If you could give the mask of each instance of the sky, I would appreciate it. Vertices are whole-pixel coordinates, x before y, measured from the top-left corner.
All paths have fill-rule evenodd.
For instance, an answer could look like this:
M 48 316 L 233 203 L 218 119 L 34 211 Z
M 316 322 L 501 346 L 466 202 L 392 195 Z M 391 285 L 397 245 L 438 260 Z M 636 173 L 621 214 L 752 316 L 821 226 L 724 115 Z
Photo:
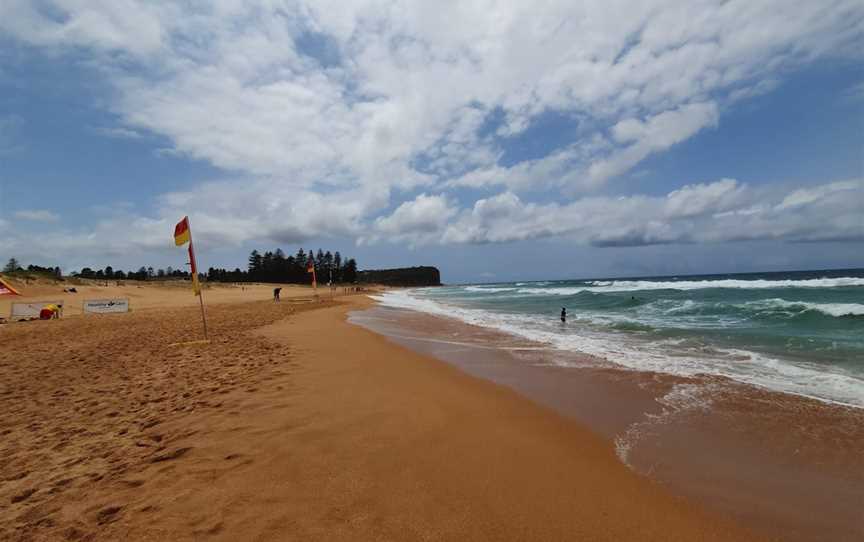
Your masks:
M 185 252 L 173 246 L 173 224 L 189 215 L 200 267 L 243 267 L 251 249 L 331 249 L 356 258 L 361 269 L 435 264 L 449 283 L 864 267 L 864 4 L 860 0 L 598 1 L 266 1 L 4 0 L 0 5 L 0 259 L 60 267 L 69 272 L 85 267 L 182 267 Z

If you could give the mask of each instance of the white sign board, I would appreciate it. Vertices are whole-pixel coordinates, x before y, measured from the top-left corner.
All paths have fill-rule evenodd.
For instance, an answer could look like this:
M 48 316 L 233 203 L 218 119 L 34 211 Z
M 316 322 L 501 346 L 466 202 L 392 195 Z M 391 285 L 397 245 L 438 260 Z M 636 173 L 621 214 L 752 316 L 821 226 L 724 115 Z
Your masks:
M 47 305 L 54 304 L 60 308 L 60 313 L 62 316 L 63 308 L 63 301 L 55 301 L 24 302 L 16 303 L 12 303 L 11 308 L 11 319 L 17 319 L 38 318 L 41 310 Z
M 84 313 L 97 313 L 101 314 L 108 313 L 124 313 L 129 311 L 129 300 L 125 298 L 118 298 L 116 299 L 109 299 L 87 300 L 84 301 L 83 308 Z

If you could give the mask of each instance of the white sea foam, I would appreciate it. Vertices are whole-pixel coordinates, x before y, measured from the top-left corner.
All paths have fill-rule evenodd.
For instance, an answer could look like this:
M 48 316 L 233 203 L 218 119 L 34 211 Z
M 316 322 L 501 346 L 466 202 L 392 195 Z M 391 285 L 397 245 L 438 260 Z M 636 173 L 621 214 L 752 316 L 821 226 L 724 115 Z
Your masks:
M 677 383 L 664 395 L 656 399 L 663 407 L 662 411 L 656 414 L 645 413 L 643 419 L 630 425 L 623 433 L 616 436 L 614 440 L 617 455 L 623 464 L 631 466 L 630 456 L 634 448 L 656 430 L 659 426 L 670 423 L 684 415 L 695 412 L 703 412 L 709 410 L 712 403 L 712 398 L 722 386 L 715 383 Z
M 537 295 L 551 295 L 568 296 L 587 291 L 596 293 L 670 289 L 679 290 L 690 290 L 714 288 L 753 289 L 788 288 L 824 288 L 847 287 L 864 287 L 864 278 L 858 277 L 831 278 L 798 280 L 739 280 L 735 279 L 692 281 L 592 281 L 583 286 L 567 286 L 547 288 L 519 288 L 515 290 L 519 293 Z
M 789 362 L 752 352 L 733 349 L 718 349 L 701 352 L 670 352 L 668 344 L 639 341 L 635 338 L 581 328 L 564 330 L 551 323 L 548 317 L 498 313 L 443 304 L 423 297 L 411 295 L 411 291 L 392 291 L 373 297 L 386 306 L 413 310 L 456 319 L 471 324 L 499 330 L 520 337 L 549 345 L 561 350 L 586 353 L 632 370 L 649 371 L 685 376 L 704 374 L 723 376 L 741 382 L 773 390 L 856 407 L 864 408 L 864 378 L 845 372 L 842 368 Z
M 511 291 L 515 291 L 519 288 L 511 287 L 502 287 L 480 286 L 467 286 L 463 289 L 466 291 L 472 292 L 487 293 L 491 293 Z
M 757 289 L 780 288 L 824 288 L 864 286 L 864 277 L 838 277 L 836 278 L 827 278 L 796 280 L 765 280 L 761 279 L 749 280 L 731 279 L 690 281 L 686 280 L 674 281 L 647 281 L 643 280 L 631 281 L 621 280 L 588 282 L 594 291 L 622 291 L 668 289 L 687 290 L 713 288 L 732 288 Z
M 692 290 L 714 288 L 753 289 L 788 288 L 817 288 L 860 287 L 864 286 L 864 278 L 858 277 L 831 278 L 796 280 L 740 280 L 736 279 L 689 281 L 650 281 L 646 280 L 630 281 L 623 280 L 613 281 L 591 281 L 582 286 L 538 287 L 520 287 L 523 283 L 516 283 L 517 288 L 502 288 L 498 291 L 515 291 L 520 294 L 570 296 L 583 292 L 592 292 L 596 293 L 638 291 L 671 289 L 676 290 Z M 482 288 L 486 291 L 496 291 L 491 288 Z M 466 287 L 472 291 L 481 291 L 471 289 L 476 287 Z
M 750 306 L 785 309 L 797 313 L 809 311 L 816 311 L 833 317 L 859 316 L 864 315 L 864 304 L 848 303 L 815 303 L 799 301 L 790 301 L 777 298 L 771 299 L 749 302 L 744 305 Z

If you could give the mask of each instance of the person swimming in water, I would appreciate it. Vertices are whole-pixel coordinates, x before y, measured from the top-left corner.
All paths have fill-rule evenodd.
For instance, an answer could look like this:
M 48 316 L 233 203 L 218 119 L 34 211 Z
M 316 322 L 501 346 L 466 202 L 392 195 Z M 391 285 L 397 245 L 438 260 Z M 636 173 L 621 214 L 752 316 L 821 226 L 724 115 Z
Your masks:
M 566 323 L 566 308 L 562 307 L 560 316 L 562 323 Z

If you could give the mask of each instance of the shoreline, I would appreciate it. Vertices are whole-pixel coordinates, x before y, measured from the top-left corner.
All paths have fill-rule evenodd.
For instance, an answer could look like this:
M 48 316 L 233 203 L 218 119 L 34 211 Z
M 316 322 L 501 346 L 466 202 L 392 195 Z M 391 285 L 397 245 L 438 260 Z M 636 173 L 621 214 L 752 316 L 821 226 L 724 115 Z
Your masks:
M 827 536 L 845 541 L 864 535 L 864 519 L 860 515 L 860 506 L 864 501 L 864 461 L 859 454 L 864 438 L 864 414 L 858 409 L 775 392 L 716 377 L 681 377 L 591 365 L 588 358 L 452 319 L 380 305 L 370 310 L 352 315 L 353 322 L 388 336 L 396 343 L 437 358 L 475 376 L 510 387 L 526 397 L 580 422 L 616 444 L 619 458 L 630 467 L 713 510 L 727 514 L 767 534 L 790 539 L 811 540 Z M 550 357 L 566 360 L 567 369 L 548 362 Z
M 416 539 L 756 540 L 761 537 L 680 497 L 632 472 L 619 462 L 610 443 L 579 424 L 512 391 L 395 344 L 383 336 L 346 322 L 346 312 L 371 306 L 371 299 L 356 297 L 292 308 L 263 301 L 211 307 L 213 342 L 195 347 L 168 347 L 195 312 L 194 307 L 140 312 L 117 318 L 78 318 L 4 329 L 16 351 L 0 352 L 3 383 L 0 404 L 5 410 L 0 471 L 0 538 L 27 539 L 273 539 L 353 540 Z

